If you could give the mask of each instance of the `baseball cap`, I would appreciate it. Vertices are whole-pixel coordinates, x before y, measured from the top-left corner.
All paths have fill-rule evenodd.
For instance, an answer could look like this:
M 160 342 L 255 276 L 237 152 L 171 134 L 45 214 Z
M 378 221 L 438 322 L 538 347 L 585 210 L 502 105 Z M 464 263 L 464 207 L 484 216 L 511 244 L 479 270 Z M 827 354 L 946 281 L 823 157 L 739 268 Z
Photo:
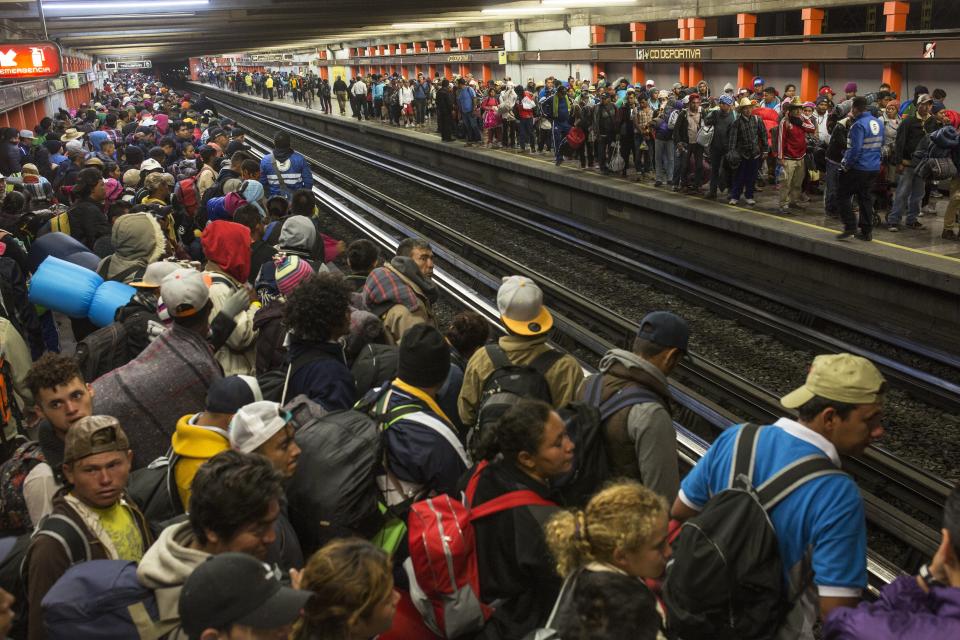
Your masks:
M 95 415 L 82 418 L 73 424 L 68 431 L 65 440 L 63 464 L 69 464 L 90 456 L 102 453 L 117 451 L 128 451 L 130 447 L 129 440 L 115 417 L 101 415 Z
M 874 364 L 865 358 L 847 353 L 817 355 L 811 366 L 804 384 L 781 398 L 781 404 L 788 409 L 798 408 L 816 396 L 849 404 L 869 404 L 877 402 L 885 391 L 886 381 Z
M 122 182 L 125 187 L 135 187 L 139 184 L 140 178 L 140 170 L 132 168 L 125 171 L 122 177 Z
M 668 311 L 656 311 L 647 314 L 641 321 L 637 333 L 638 337 L 663 347 L 670 347 L 679 349 L 685 353 L 688 351 L 689 335 L 689 328 L 686 321 L 680 317 Z
M 762 77 L 755 77 L 753 81 L 753 86 L 764 85 L 764 81 Z
M 140 280 L 129 283 L 131 286 L 139 288 L 159 288 L 164 278 L 168 275 L 183 267 L 176 262 L 162 261 L 150 263 L 145 270 L 143 276 Z
M 78 152 L 83 150 L 82 141 L 79 139 L 75 138 L 71 139 L 65 143 L 65 150 L 69 152 L 70 151 L 76 151 Z
M 933 101 L 932 97 L 928 94 L 924 93 L 917 97 L 917 103 L 918 105 Z
M 167 275 L 161 282 L 160 291 L 161 296 L 170 316 L 184 318 L 192 316 L 202 310 L 209 300 L 209 287 L 202 274 L 194 269 L 180 268 Z
M 178 604 L 182 627 L 192 640 L 196 640 L 206 628 L 224 629 L 236 624 L 267 630 L 285 626 L 294 623 L 313 594 L 311 590 L 298 590 L 283 586 L 279 579 L 277 570 L 246 553 L 229 552 L 211 556 L 193 570 L 183 585 Z
M 19 137 L 23 139 L 32 139 L 35 137 L 33 131 L 28 129 L 24 129 L 19 131 Z
M 268 401 L 257 401 L 244 406 L 237 410 L 230 422 L 229 428 L 231 448 L 246 453 L 252 453 L 279 431 L 292 419 L 291 413 L 282 410 L 280 403 Z
M 102 167 L 104 165 L 103 161 L 99 158 L 95 156 L 91 156 L 84 161 L 84 166 L 98 166 Z
M 170 174 L 158 173 L 160 172 L 147 175 L 144 181 L 144 187 L 148 192 L 152 192 L 158 188 L 162 184 L 167 183 L 169 184 L 165 176 Z
M 162 167 L 158 161 L 152 158 L 150 158 L 145 160 L 141 163 L 140 170 L 143 171 L 158 170 L 162 170 Z
M 648 87 L 655 86 L 655 81 L 651 79 L 647 79 L 644 85 Z
M 206 411 L 214 413 L 229 414 L 234 414 L 242 407 L 263 400 L 260 387 L 256 378 L 248 375 L 232 375 L 215 380 L 208 389 L 205 406 Z
M 543 334 L 553 326 L 553 318 L 549 311 L 543 304 L 543 296 L 542 291 L 534 281 L 522 276 L 510 276 L 504 278 L 497 294 L 497 305 L 502 321 L 515 334 L 530 336 Z

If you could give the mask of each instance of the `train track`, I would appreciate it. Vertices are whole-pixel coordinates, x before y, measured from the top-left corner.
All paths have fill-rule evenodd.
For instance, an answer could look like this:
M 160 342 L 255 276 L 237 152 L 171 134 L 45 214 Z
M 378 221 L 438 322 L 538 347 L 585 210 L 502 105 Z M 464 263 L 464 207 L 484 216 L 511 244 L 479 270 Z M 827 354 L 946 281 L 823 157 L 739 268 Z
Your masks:
M 324 208 L 375 240 L 386 250 L 393 251 L 399 238 L 417 234 L 426 235 L 438 243 L 437 256 L 455 270 L 460 270 L 471 284 L 466 285 L 438 269 L 438 284 L 451 299 L 478 311 L 492 323 L 499 324 L 496 311 L 490 301 L 500 279 L 493 274 L 524 273 L 538 280 L 544 288 L 551 306 L 559 310 L 558 325 L 561 345 L 597 356 L 634 333 L 636 325 L 608 310 L 601 309 L 575 292 L 539 274 L 428 218 L 332 168 L 311 160 L 318 173 L 315 192 Z M 694 357 L 684 368 L 684 382 L 690 381 L 699 389 L 708 388 L 735 400 L 736 413 L 715 403 L 683 383 L 675 384 L 672 391 L 682 409 L 677 416 L 678 451 L 683 462 L 692 466 L 707 448 L 707 440 L 701 434 L 706 430 L 716 430 L 741 421 L 740 415 L 760 417 L 766 423 L 783 413 L 775 398 L 723 369 Z M 889 532 L 917 551 L 918 557 L 929 555 L 936 547 L 938 533 L 893 507 L 871 491 L 865 493 L 868 516 L 872 523 Z M 914 482 L 915 469 L 901 463 L 899 475 L 890 474 L 891 465 L 880 454 L 878 462 L 868 458 L 855 473 L 861 482 L 900 494 L 903 499 L 913 499 L 930 485 L 942 490 L 944 485 L 922 475 Z M 896 565 L 871 553 L 870 564 L 872 585 L 883 584 L 897 574 Z M 245 110 L 244 117 L 259 120 L 268 127 L 291 129 L 285 124 Z M 392 210 L 389 216 L 369 202 Z M 317 144 L 308 133 L 293 132 Z M 477 293 L 478 288 L 487 290 L 487 296 Z M 938 509 L 935 498 L 928 504 Z M 476 261 L 464 260 L 465 253 Z M 400 220 L 406 220 L 416 226 L 409 226 Z M 863 468 L 874 473 L 870 478 Z

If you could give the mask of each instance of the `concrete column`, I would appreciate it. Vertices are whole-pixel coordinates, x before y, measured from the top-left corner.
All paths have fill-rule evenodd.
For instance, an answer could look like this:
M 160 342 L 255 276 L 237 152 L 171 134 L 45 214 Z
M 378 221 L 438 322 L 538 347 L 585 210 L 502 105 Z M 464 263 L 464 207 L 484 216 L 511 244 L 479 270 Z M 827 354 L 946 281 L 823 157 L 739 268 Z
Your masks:
M 883 6 L 886 19 L 885 31 L 889 33 L 897 33 L 905 31 L 910 7 L 909 2 L 897 1 L 886 1 Z M 884 64 L 883 68 L 882 81 L 890 85 L 892 91 L 896 93 L 898 97 L 902 102 L 903 63 L 895 62 L 889 62 Z
M 413 42 L 412 45 L 414 54 L 418 54 L 422 53 L 423 49 L 423 44 L 419 42 Z M 415 65 L 415 73 L 418 74 L 424 73 L 423 66 L 419 59 Z
M 444 39 L 440 41 L 443 53 L 448 53 L 452 51 L 452 41 L 449 39 Z M 443 76 L 448 79 L 452 80 L 453 76 L 453 72 L 451 64 L 443 64 Z
M 689 38 L 686 18 L 680 18 L 678 21 L 679 39 L 686 42 Z M 685 86 L 689 86 L 688 77 L 688 69 L 686 63 L 680 63 L 679 68 L 679 77 L 678 81 Z
M 373 46 L 368 46 L 366 51 L 366 55 L 369 57 L 375 56 L 376 55 L 377 47 Z
M 400 54 L 403 55 L 407 53 L 408 49 L 408 44 L 406 43 L 399 43 L 398 47 L 399 51 Z
M 462 52 L 469 51 L 471 47 L 470 37 L 461 37 L 457 39 L 457 44 L 458 50 Z M 469 63 L 459 63 L 459 76 L 464 77 L 470 74 L 470 67 Z
M 687 18 L 687 32 L 688 40 L 701 40 L 704 38 L 705 26 L 705 20 L 701 18 Z M 687 85 L 694 86 L 703 79 L 703 70 L 702 63 L 693 62 L 695 63 L 687 63 Z
M 741 41 L 749 40 L 755 37 L 756 33 L 757 16 L 753 14 L 737 13 L 738 35 Z M 738 88 L 744 87 L 751 88 L 752 79 L 755 75 L 755 68 L 753 63 L 743 62 L 738 64 Z
M 481 64 L 481 73 L 483 82 L 485 83 L 492 79 L 492 66 L 488 63 Z M 480 36 L 480 49 L 488 49 L 492 48 L 492 37 L 488 35 Z
M 811 101 L 816 99 L 820 82 L 820 68 L 819 63 L 802 63 L 801 76 L 800 98 L 805 101 Z M 817 8 L 806 8 L 801 11 L 805 36 L 822 34 L 822 25 L 824 17 L 824 10 Z
M 605 36 L 606 30 L 604 25 L 591 25 L 591 44 L 594 45 L 603 44 L 605 41 Z M 594 83 L 599 80 L 599 74 L 605 71 L 605 65 L 602 63 L 594 62 L 592 66 L 593 76 Z
M 397 44 L 387 44 L 387 51 L 388 55 L 392 56 L 396 55 L 397 49 Z M 389 73 L 392 75 L 397 73 L 397 65 L 392 63 L 389 66 Z
M 425 44 L 428 53 L 433 53 L 436 51 L 437 45 L 436 41 L 428 40 Z M 436 64 L 428 64 L 428 75 L 431 81 L 432 81 L 436 73 Z
M 631 38 L 632 42 L 636 43 L 645 41 L 647 24 L 640 22 L 630 23 Z M 644 64 L 640 62 L 633 62 L 632 79 L 633 84 L 642 83 L 645 79 L 645 73 Z

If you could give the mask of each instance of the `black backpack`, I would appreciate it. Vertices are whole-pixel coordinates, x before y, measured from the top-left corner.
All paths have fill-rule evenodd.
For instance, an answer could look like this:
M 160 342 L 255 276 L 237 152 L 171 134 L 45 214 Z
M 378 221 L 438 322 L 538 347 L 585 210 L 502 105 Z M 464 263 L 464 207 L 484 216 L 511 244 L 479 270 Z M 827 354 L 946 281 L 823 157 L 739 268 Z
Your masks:
M 358 396 L 362 397 L 369 391 L 397 377 L 399 352 L 398 346 L 372 343 L 367 343 L 360 351 L 355 359 L 351 368 L 356 384 Z
M 132 353 L 131 347 L 130 332 L 134 326 L 142 321 L 142 314 L 134 313 L 122 321 L 116 321 L 89 334 L 77 344 L 75 357 L 85 380 L 93 381 L 105 374 L 128 363 L 137 357 L 140 353 Z M 150 315 L 146 310 L 144 314 Z
M 802 484 L 820 476 L 844 473 L 823 456 L 816 453 L 799 459 L 781 470 L 761 485 L 754 487 L 753 474 L 756 446 L 762 428 L 748 423 L 737 433 L 730 488 L 714 495 L 699 514 L 684 523 L 673 545 L 673 559 L 668 568 L 662 591 L 673 634 L 688 640 L 754 640 L 774 638 L 791 605 L 786 592 L 776 532 L 767 513 Z
M 304 354 L 283 366 L 267 371 L 257 376 L 257 380 L 263 400 L 276 402 L 282 405 L 286 403 L 289 382 L 295 372 L 307 365 L 318 360 L 331 357 L 321 352 Z
M 536 399 L 552 404 L 552 395 L 545 375 L 564 354 L 552 348 L 539 355 L 528 365 L 518 365 L 513 363 L 503 349 L 497 343 L 485 346 L 486 353 L 493 363 L 494 371 L 486 378 L 482 389 L 476 423 L 468 439 L 472 441 L 501 418 L 508 409 L 522 399 Z
M 175 469 L 177 462 L 180 458 L 171 447 L 165 455 L 154 460 L 147 466 L 131 473 L 127 489 L 128 493 L 153 528 L 157 530 L 159 525 L 185 513 L 185 507 L 182 503 L 176 482 Z
M 566 425 L 568 435 L 575 444 L 573 468 L 555 483 L 564 497 L 566 505 L 581 507 L 592 497 L 613 474 L 612 465 L 605 438 L 604 423 L 617 412 L 637 404 L 662 401 L 660 397 L 652 391 L 638 386 L 626 386 L 601 403 L 603 374 L 596 374 L 586 381 L 583 401 L 572 403 L 560 410 L 560 414 Z

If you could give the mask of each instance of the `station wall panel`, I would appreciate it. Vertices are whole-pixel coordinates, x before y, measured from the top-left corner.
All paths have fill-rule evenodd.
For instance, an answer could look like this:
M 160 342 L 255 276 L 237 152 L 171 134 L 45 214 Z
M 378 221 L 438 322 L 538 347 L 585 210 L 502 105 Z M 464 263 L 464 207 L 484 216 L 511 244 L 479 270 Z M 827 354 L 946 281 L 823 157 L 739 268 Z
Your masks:
M 800 64 L 774 63 L 760 63 L 756 65 L 757 69 L 757 75 L 763 79 L 766 86 L 773 86 L 782 94 L 784 88 L 786 84 L 795 84 L 799 90 L 800 84 L 802 68 Z M 729 78 L 732 83 L 736 81 L 736 72 Z
M 849 82 L 856 82 L 858 86 L 858 94 L 863 95 L 877 90 L 882 81 L 883 69 L 882 64 L 868 64 L 841 63 L 837 64 L 825 64 L 822 69 L 820 83 L 829 85 L 838 95 L 842 99 L 845 85 Z
M 738 71 L 738 65 L 733 63 L 704 63 L 703 68 L 704 78 L 710 86 L 711 94 L 717 96 L 722 93 L 723 87 L 726 83 L 730 83 L 736 90 Z M 797 80 L 796 84 L 800 85 Z
M 900 100 L 913 97 L 914 87 L 919 84 L 925 85 L 931 92 L 936 88 L 942 88 L 948 94 L 945 102 L 948 108 L 957 109 L 960 104 L 960 76 L 954 66 L 940 63 L 934 64 L 920 62 L 907 64 L 904 73 L 903 95 Z

